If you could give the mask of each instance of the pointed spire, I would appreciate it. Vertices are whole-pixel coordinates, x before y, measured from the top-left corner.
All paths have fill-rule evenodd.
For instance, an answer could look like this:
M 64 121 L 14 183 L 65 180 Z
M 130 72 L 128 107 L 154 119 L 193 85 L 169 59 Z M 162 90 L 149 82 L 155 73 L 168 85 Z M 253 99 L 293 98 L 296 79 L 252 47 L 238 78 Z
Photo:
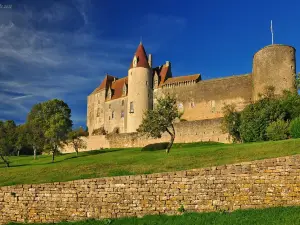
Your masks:
M 137 59 L 137 63 L 135 67 L 139 67 L 150 68 L 149 66 L 148 59 L 146 52 L 142 43 L 141 41 L 140 43 L 133 58 L 134 59 L 135 56 Z M 133 68 L 133 60 L 132 61 L 130 65 L 130 69 Z

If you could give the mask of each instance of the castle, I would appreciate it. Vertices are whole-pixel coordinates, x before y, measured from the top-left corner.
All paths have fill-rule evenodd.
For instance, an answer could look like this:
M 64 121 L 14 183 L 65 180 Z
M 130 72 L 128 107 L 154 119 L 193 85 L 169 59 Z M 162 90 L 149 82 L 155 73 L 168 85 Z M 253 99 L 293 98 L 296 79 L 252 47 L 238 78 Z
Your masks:
M 156 99 L 168 93 L 175 95 L 177 100 L 179 110 L 183 112 L 182 120 L 191 121 L 197 121 L 202 120 L 217 119 L 222 117 L 222 109 L 225 104 L 235 103 L 238 110 L 242 110 L 246 105 L 258 99 L 259 93 L 263 93 L 266 86 L 275 86 L 275 94 L 281 94 L 283 90 L 296 91 L 295 80 L 296 73 L 295 48 L 285 45 L 270 45 L 263 48 L 254 55 L 253 60 L 252 73 L 241 75 L 208 80 L 203 80 L 200 74 L 191 75 L 176 77 L 172 75 L 171 63 L 168 61 L 161 66 L 153 67 L 151 54 L 147 55 L 144 46 L 140 43 L 134 55 L 128 71 L 128 76 L 120 78 L 107 74 L 101 84 L 88 96 L 87 103 L 87 125 L 91 134 L 95 130 L 101 128 L 109 133 L 116 129 L 121 133 L 131 133 L 136 131 L 142 121 L 143 114 L 147 109 L 152 109 Z

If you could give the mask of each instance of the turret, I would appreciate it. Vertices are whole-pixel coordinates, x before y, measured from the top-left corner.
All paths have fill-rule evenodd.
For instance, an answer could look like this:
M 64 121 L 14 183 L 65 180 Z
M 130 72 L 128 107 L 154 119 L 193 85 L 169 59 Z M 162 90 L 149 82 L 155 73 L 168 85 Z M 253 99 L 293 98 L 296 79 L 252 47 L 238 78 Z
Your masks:
M 276 44 L 274 45 L 270 45 L 265 47 L 256 53 L 253 58 L 253 74 L 252 72 L 253 80 L 253 100 L 255 101 L 259 99 L 259 93 L 264 93 L 266 86 L 275 86 L 275 94 L 280 95 L 282 94 L 283 90 L 288 90 L 294 92 L 296 91 L 295 82 L 296 69 L 295 56 L 295 48 L 285 45 L 280 45 Z
M 128 133 L 132 132 L 136 132 L 137 127 L 138 128 L 142 121 L 145 110 L 146 111 L 152 107 L 151 101 L 152 95 L 152 70 L 149 64 L 148 60 L 147 55 L 143 46 L 142 43 L 140 43 L 132 60 L 130 67 L 128 71 L 128 101 L 127 124 L 127 131 Z

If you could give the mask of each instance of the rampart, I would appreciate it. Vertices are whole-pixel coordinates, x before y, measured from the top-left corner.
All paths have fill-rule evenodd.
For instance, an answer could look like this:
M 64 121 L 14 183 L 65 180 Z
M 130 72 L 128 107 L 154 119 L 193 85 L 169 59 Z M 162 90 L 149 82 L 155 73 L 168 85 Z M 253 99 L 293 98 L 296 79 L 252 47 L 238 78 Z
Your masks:
M 221 118 L 217 119 L 213 119 L 194 121 L 182 121 L 178 123 L 175 123 L 175 130 L 176 132 L 175 143 L 188 143 L 206 141 L 211 141 L 227 143 L 230 142 L 227 134 L 222 133 L 220 126 L 221 124 Z M 86 141 L 87 145 L 86 151 L 99 149 L 104 148 L 143 147 L 150 144 L 166 142 L 170 142 L 170 134 L 164 133 L 160 139 L 149 138 L 145 136 L 140 137 L 137 133 L 122 133 L 120 134 L 112 134 L 106 135 L 90 136 L 83 139 Z M 74 148 L 67 146 L 60 150 L 64 153 L 74 152 Z
M 232 211 L 237 209 L 258 208 L 280 206 L 300 205 L 300 155 L 271 159 L 185 171 L 133 176 L 125 176 L 82 180 L 44 184 L 8 186 L 0 188 L 0 225 L 11 221 L 26 222 L 56 222 L 64 220 L 72 221 L 93 218 L 112 218 L 130 216 L 141 216 L 149 214 L 176 214 L 178 209 L 181 205 L 188 211 L 204 212 L 224 210 Z
M 208 80 L 203 80 L 191 85 L 183 86 L 170 85 L 170 87 L 166 87 L 156 90 L 155 97 L 160 97 L 168 93 L 175 96 L 178 102 L 181 103 L 184 111 L 182 118 L 191 121 L 195 120 L 212 119 L 223 117 L 222 109 L 225 104 L 235 104 L 237 110 L 241 110 L 252 101 L 252 74 L 247 74 L 245 75 L 233 76 Z

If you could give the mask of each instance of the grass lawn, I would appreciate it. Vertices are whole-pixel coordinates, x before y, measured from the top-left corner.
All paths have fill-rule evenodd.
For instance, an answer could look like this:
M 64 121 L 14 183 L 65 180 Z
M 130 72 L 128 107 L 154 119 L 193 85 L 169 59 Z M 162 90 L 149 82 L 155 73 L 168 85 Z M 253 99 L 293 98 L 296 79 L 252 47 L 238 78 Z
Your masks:
M 292 139 L 283 141 L 239 144 L 205 143 L 175 144 L 168 155 L 164 150 L 155 150 L 141 151 L 141 148 L 121 149 L 111 149 L 86 152 L 81 152 L 77 158 L 75 153 L 60 155 L 55 158 L 55 163 L 51 163 L 51 156 L 41 155 L 35 160 L 30 156 L 10 157 L 11 167 L 7 169 L 1 161 L 0 168 L 0 186 L 20 184 L 27 184 L 66 181 L 88 178 L 93 178 L 111 176 L 141 174 L 181 170 L 213 166 L 248 161 L 291 155 L 296 154 L 300 154 L 300 139 Z
M 180 216 L 169 216 L 165 215 L 151 216 L 146 216 L 142 218 L 126 218 L 106 220 L 91 220 L 79 222 L 65 222 L 57 223 L 57 225 L 126 225 L 208 225 L 206 224 L 215 225 L 296 225 L 300 224 L 300 207 L 283 207 L 279 208 L 270 208 L 257 210 L 240 210 L 230 213 L 187 213 Z M 14 222 L 8 225 L 16 225 Z

